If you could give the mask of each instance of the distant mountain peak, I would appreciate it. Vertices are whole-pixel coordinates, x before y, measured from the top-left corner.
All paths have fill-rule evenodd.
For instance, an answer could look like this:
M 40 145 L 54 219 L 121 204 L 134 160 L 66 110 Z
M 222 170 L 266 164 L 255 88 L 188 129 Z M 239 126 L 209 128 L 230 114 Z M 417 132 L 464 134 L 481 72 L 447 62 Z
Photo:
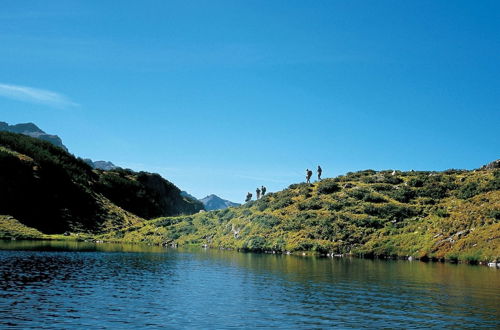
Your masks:
M 4 122 L 0 122 L 0 131 L 6 131 L 25 135 L 40 139 L 51 143 L 56 146 L 68 151 L 66 147 L 62 142 L 61 138 L 59 136 L 55 135 L 48 134 L 42 130 L 35 124 L 30 122 L 28 123 L 23 123 L 12 125 L 7 124 L 9 123 Z
M 223 199 L 214 194 L 211 194 L 200 200 L 204 205 L 207 211 L 223 209 L 230 207 L 233 207 L 241 205 L 237 203 L 236 203 L 226 200 Z
M 110 170 L 118 169 L 119 167 L 109 161 L 92 161 L 92 160 L 88 158 L 84 158 L 86 159 L 83 159 L 88 165 L 95 169 L 105 170 L 109 171 Z

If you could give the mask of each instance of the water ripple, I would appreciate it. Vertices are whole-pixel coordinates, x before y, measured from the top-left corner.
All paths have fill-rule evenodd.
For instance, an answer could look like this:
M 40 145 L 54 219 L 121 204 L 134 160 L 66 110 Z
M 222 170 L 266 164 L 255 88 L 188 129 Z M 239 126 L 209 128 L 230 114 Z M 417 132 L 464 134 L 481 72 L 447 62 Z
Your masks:
M 500 274 L 487 268 L 470 266 L 360 260 L 319 259 L 213 251 L 178 251 L 166 250 L 123 252 L 124 248 L 113 248 L 118 252 L 30 251 L 0 251 L 0 328 L 67 328 L 71 327 L 126 328 L 140 327 L 163 328 L 253 328 L 257 327 L 290 328 L 324 328 L 333 327 L 378 328 L 395 327 L 458 328 L 500 327 L 499 316 Z

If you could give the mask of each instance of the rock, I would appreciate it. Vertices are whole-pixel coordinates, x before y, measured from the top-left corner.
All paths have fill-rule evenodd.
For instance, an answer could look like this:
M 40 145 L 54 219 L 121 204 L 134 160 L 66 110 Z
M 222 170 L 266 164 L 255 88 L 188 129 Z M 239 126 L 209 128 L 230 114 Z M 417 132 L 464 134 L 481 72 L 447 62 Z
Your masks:
M 459 237 L 464 234 L 468 233 L 468 230 L 462 230 L 464 231 L 460 231 L 453 235 L 451 236 L 455 236 Z
M 109 161 L 94 161 L 92 167 L 96 169 L 105 170 L 111 170 L 119 168 L 111 162 Z
M 481 167 L 480 170 L 491 170 L 500 168 L 500 159 L 499 159 L 492 162 Z

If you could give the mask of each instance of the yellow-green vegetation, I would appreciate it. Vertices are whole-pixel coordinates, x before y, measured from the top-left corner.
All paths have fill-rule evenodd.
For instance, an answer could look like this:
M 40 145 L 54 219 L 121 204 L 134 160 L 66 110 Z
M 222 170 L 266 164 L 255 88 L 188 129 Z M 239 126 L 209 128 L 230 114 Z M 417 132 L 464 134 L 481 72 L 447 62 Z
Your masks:
M 312 184 L 292 184 L 288 189 L 267 195 L 261 199 L 238 207 L 188 216 L 159 218 L 106 234 L 104 238 L 111 241 L 144 242 L 156 244 L 205 245 L 216 248 L 227 248 L 251 251 L 302 252 L 321 254 L 350 254 L 368 257 L 409 257 L 469 262 L 473 263 L 500 258 L 500 170 L 474 171 L 450 170 L 443 172 L 402 172 L 365 170 Z
M 45 236 L 39 231 L 33 228 L 28 227 L 24 225 L 17 220 L 10 216 L 4 215 L 0 215 L 0 239 L 40 239 Z
M 500 170 L 493 165 L 477 171 L 451 170 L 440 172 L 361 171 L 311 184 L 292 184 L 288 189 L 267 195 L 260 199 L 235 208 L 175 217 L 157 218 L 161 215 L 193 214 L 202 208 L 199 202 L 182 197 L 179 188 L 155 174 L 121 169 L 110 171 L 92 170 L 86 163 L 47 142 L 14 133 L 0 132 L 0 214 L 12 215 L 15 219 L 5 216 L 1 218 L 0 238 L 59 238 L 80 239 L 86 235 L 102 235 L 97 238 L 115 241 L 181 245 L 194 244 L 251 251 L 302 252 L 321 254 L 350 254 L 363 256 L 406 257 L 472 262 L 500 259 Z M 59 236 L 46 236 L 42 234 L 59 234 Z M 143 218 L 156 218 L 147 221 Z

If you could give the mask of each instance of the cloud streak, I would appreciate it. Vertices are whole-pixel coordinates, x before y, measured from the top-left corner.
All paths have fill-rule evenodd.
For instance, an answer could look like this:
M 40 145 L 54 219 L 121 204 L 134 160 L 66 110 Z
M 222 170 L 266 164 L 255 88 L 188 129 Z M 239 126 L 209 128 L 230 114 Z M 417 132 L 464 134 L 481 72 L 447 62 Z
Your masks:
M 67 97 L 61 94 L 52 91 L 41 89 L 24 86 L 15 85 L 7 84 L 0 83 L 0 97 L 3 97 L 20 101 L 27 102 L 42 104 L 58 108 L 64 108 L 77 106 L 80 105 L 72 101 Z

